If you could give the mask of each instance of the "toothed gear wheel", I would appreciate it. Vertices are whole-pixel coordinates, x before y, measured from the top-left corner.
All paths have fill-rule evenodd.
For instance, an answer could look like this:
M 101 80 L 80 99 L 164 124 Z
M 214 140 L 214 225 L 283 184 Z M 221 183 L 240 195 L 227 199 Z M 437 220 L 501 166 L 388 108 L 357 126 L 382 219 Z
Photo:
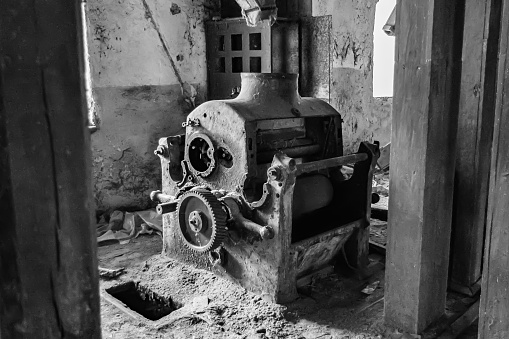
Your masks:
M 177 207 L 177 213 L 181 238 L 186 245 L 190 249 L 200 253 L 214 250 L 220 246 L 227 235 L 227 227 L 226 225 L 227 215 L 220 201 L 209 191 L 205 189 L 196 189 L 184 193 L 180 198 L 180 201 Z

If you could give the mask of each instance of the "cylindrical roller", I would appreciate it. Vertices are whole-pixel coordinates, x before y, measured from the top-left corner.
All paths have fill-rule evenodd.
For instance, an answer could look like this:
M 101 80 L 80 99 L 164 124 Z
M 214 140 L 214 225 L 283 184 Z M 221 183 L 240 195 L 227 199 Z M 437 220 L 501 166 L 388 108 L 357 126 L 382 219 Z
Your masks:
M 327 206 L 332 202 L 334 192 L 332 184 L 328 178 L 323 175 L 317 174 L 308 176 L 298 177 L 295 184 L 293 198 L 293 219 L 297 218 L 303 215 Z
M 295 158 L 307 156 L 312 155 L 317 153 L 321 150 L 320 145 L 314 144 L 312 145 L 307 145 L 295 147 L 287 148 L 279 150 L 265 151 L 257 154 L 257 160 L 258 164 L 271 162 L 275 153 L 281 151 L 289 157 Z

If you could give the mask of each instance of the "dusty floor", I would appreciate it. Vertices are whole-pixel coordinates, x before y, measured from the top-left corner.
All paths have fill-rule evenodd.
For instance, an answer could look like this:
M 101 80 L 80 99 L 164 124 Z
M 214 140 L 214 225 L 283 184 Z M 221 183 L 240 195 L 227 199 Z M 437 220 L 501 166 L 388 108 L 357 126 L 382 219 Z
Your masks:
M 101 279 L 101 294 L 107 288 L 129 281 L 141 281 L 145 287 L 166 298 L 171 298 L 184 306 L 157 322 L 134 319 L 101 297 L 103 338 L 243 338 L 247 339 L 278 338 L 326 339 L 337 338 L 346 339 L 411 338 L 383 325 L 383 280 L 384 271 L 380 270 L 367 280 L 361 281 L 334 273 L 314 281 L 304 289 L 299 290 L 300 298 L 285 306 L 268 303 L 229 281 L 218 277 L 207 271 L 199 270 L 180 264 L 160 255 L 162 243 L 161 238 L 156 236 L 141 236 L 124 245 L 115 244 L 99 247 L 99 262 L 101 267 L 113 268 L 126 267 L 126 272 L 118 278 L 110 280 Z M 367 284 L 380 281 L 372 295 L 366 295 L 360 292 Z M 461 339 L 476 339 L 474 326 Z M 383 260 L 381 256 L 371 255 L 372 261 Z M 453 296 L 450 302 L 460 300 L 462 296 Z
M 159 255 L 161 248 L 161 238 L 157 236 L 142 236 L 125 245 L 115 244 L 99 247 L 100 266 L 110 268 L 127 267 L 126 273 L 115 280 L 101 280 L 101 291 L 112 286 L 131 280 L 142 281 L 144 286 L 148 287 L 161 296 L 170 297 L 184 305 L 185 311 L 178 310 L 165 317 L 171 323 L 158 329 L 151 325 L 151 321 L 138 322 L 101 298 L 103 338 L 307 338 L 341 338 L 355 339 L 381 338 L 395 332 L 385 328 L 382 323 L 383 305 L 383 289 L 378 287 L 372 295 L 365 295 L 360 292 L 369 282 L 380 281 L 379 287 L 383 286 L 383 271 L 380 271 L 368 280 L 363 282 L 352 278 L 341 277 L 334 273 L 314 282 L 301 291 L 300 299 L 284 306 L 268 303 L 231 282 L 220 278 L 209 272 L 184 266 Z

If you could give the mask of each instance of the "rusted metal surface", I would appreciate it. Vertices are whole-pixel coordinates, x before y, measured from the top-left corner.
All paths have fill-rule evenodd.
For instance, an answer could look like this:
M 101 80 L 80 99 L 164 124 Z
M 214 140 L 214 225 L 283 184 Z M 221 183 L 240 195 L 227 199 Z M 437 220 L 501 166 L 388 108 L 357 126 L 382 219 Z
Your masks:
M 301 164 L 298 165 L 297 170 L 298 175 L 314 171 L 321 169 L 332 167 L 337 167 L 349 164 L 353 164 L 365 160 L 369 157 L 364 153 L 358 153 L 360 154 L 355 154 L 339 157 L 332 158 L 319 161 L 310 162 Z
M 205 194 L 217 200 L 216 209 L 179 208 L 177 213 L 163 214 L 164 252 L 169 256 L 196 266 L 213 270 L 236 281 L 247 289 L 275 302 L 285 302 L 296 298 L 296 279 L 334 263 L 343 247 L 351 265 L 361 268 L 367 260 L 368 237 L 367 232 L 372 173 L 378 157 L 378 146 L 365 143 L 360 146 L 358 155 L 342 156 L 341 115 L 325 102 L 318 99 L 300 97 L 297 92 L 297 74 L 242 74 L 242 90 L 237 98 L 230 100 L 212 101 L 202 104 L 188 116 L 185 137 L 161 138 L 157 154 L 161 160 L 163 175 L 162 194 L 176 198 L 159 205 L 171 211 L 176 203 L 196 190 L 204 190 Z M 216 242 L 202 253 L 189 245 L 195 236 L 204 235 L 210 220 L 226 212 L 227 233 L 220 244 Z M 355 163 L 353 175 L 347 180 L 339 170 L 342 164 Z M 173 170 L 180 169 L 178 177 Z
M 208 190 L 201 188 L 195 188 L 181 195 L 176 210 L 181 238 L 184 244 L 194 251 L 201 253 L 211 251 L 219 247 L 223 242 L 227 235 L 227 228 L 226 223 L 227 219 L 227 215 L 220 201 Z
M 330 102 L 331 75 L 333 42 L 331 38 L 332 26 L 332 16 L 328 16 L 312 17 L 311 16 L 300 19 L 299 35 L 300 43 L 300 73 L 299 92 L 304 96 L 319 98 Z
M 319 145 L 313 144 L 311 145 L 305 145 L 281 149 L 281 153 L 282 152 L 291 157 L 295 157 L 297 158 L 317 154 L 321 149 Z M 258 163 L 265 163 L 270 162 L 274 154 L 274 151 L 268 151 L 266 152 L 261 152 L 257 154 L 257 159 Z
M 359 220 L 337 228 L 332 231 L 325 232 L 320 234 L 293 244 L 291 247 L 291 255 L 293 255 L 298 278 L 307 274 L 313 271 L 318 270 L 330 264 L 333 259 L 338 256 L 339 252 L 343 247 L 345 243 L 356 229 L 361 227 L 361 221 Z
M 254 232 L 260 236 L 264 240 L 272 239 L 274 237 L 274 233 L 273 229 L 269 226 L 263 226 L 256 223 L 244 217 L 239 207 L 237 202 L 232 198 L 226 198 L 225 202 L 229 210 L 232 215 L 232 218 L 235 222 L 238 227 L 241 227 L 248 231 Z
M 279 20 L 272 26 L 267 19 L 255 27 L 247 27 L 243 19 L 231 19 L 230 20 L 212 21 L 206 23 L 206 33 L 209 87 L 209 99 L 228 99 L 237 97 L 241 87 L 240 72 L 258 72 L 267 73 L 271 72 L 286 73 L 297 73 L 299 69 L 299 51 L 298 22 L 293 20 Z
M 178 203 L 179 202 L 167 202 L 159 204 L 158 204 L 156 208 L 156 212 L 159 214 L 165 214 L 170 213 L 176 211 Z
M 292 210 L 292 216 L 294 220 L 309 213 L 325 208 L 330 205 L 334 198 L 334 188 L 330 178 L 323 174 L 314 173 L 309 175 L 298 177 L 296 181 Z
M 298 78 L 298 74 L 276 74 L 246 73 L 241 75 L 241 91 L 238 97 L 234 100 L 227 102 L 235 109 L 243 110 L 245 103 L 249 103 L 249 111 L 245 112 L 244 118 L 249 121 L 266 120 L 274 119 L 276 114 L 277 119 L 288 118 L 301 118 L 332 116 L 338 116 L 338 112 L 325 102 L 318 99 L 301 97 L 298 93 L 297 82 Z M 267 107 L 270 102 L 270 109 Z

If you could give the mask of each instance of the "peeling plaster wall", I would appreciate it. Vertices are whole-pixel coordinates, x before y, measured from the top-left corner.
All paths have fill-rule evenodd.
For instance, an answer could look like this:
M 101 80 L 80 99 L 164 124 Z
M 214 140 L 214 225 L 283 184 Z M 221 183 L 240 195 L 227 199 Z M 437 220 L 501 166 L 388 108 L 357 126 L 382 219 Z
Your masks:
M 163 35 L 169 46 L 171 56 L 180 78 L 176 75 L 171 63 L 163 49 L 157 33 L 145 12 L 142 0 L 87 0 L 88 41 L 98 128 L 92 136 L 95 196 L 97 208 L 103 210 L 110 208 L 144 208 L 149 205 L 148 192 L 160 187 L 160 173 L 159 162 L 153 152 L 160 137 L 176 134 L 182 131 L 181 124 L 193 107 L 206 99 L 206 67 L 204 22 L 210 15 L 209 11 L 218 7 L 219 0 L 146 0 L 152 11 Z M 392 99 L 372 97 L 372 70 L 373 30 L 376 0 L 313 0 L 313 16 L 332 15 L 332 31 L 333 67 L 331 71 L 331 103 L 342 115 L 344 120 L 343 129 L 345 152 L 353 152 L 357 150 L 359 142 L 365 140 L 379 140 L 383 145 L 390 141 L 390 119 Z
M 331 74 L 331 86 L 330 91 L 331 105 L 341 113 L 344 121 L 343 130 L 345 153 L 356 152 L 360 142 L 366 140 L 370 141 L 379 140 L 382 146 L 390 141 L 392 98 L 373 98 L 373 35 L 376 4 L 378 0 L 313 0 L 312 16 L 332 15 L 332 50 L 333 58 Z
M 206 67 L 204 21 L 208 18 L 209 10 L 215 8 L 213 0 L 146 0 L 160 28 L 160 32 L 167 42 L 178 76 L 172 66 L 172 62 L 165 53 L 157 33 L 144 9 L 143 0 L 88 0 L 87 7 L 88 31 L 88 42 L 98 129 L 92 136 L 96 208 L 103 210 L 112 208 L 143 209 L 150 204 L 148 196 L 151 190 L 160 188 L 160 169 L 159 160 L 153 153 L 159 138 L 182 132 L 181 124 L 193 107 L 206 99 Z

